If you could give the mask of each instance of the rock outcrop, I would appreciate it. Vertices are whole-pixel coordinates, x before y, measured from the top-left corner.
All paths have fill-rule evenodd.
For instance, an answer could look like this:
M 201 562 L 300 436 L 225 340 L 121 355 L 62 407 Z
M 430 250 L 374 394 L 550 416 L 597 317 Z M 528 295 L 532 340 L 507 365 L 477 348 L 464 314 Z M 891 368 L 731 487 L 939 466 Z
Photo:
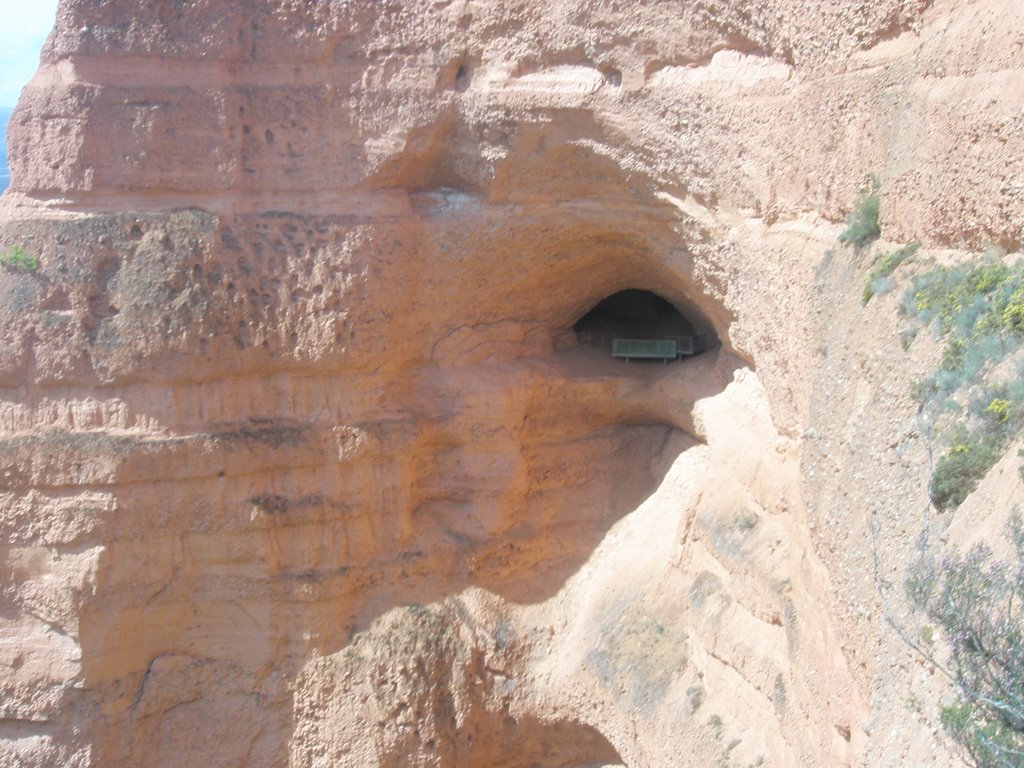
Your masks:
M 902 364 L 892 316 L 863 329 L 854 252 L 829 253 L 844 215 L 871 172 L 885 188 L 884 237 L 940 249 L 1020 245 L 1024 226 L 1021 30 L 1018 0 L 583 2 L 147 2 L 64 0 L 37 74 L 9 124 L 12 185 L 0 202 L 0 240 L 40 256 L 39 269 L 7 268 L 0 277 L 0 763 L 17 765 L 458 766 L 900 765 L 957 763 L 948 746 L 901 709 L 910 669 L 883 618 L 872 578 L 876 554 L 896 578 L 909 546 L 926 457 L 906 388 L 930 353 L 925 339 Z M 707 353 L 668 364 L 626 363 L 578 342 L 572 326 L 603 298 L 627 288 L 656 292 L 719 342 Z M 867 520 L 885 511 L 873 552 Z
M 6 153 L 6 128 L 11 112 L 10 108 L 4 107 L 0 107 L 0 194 L 4 191 L 8 185 L 9 181 L 9 171 L 7 166 Z

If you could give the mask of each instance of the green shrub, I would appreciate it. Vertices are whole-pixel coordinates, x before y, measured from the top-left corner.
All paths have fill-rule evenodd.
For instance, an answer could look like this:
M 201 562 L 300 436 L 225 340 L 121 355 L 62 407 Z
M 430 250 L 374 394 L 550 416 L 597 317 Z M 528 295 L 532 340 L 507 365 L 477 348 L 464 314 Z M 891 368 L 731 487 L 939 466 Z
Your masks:
M 984 474 L 998 461 L 1013 435 L 1020 431 L 1024 409 L 1024 384 L 1015 380 L 995 388 L 983 387 L 984 377 L 1008 356 L 1017 352 L 1024 340 L 1024 264 L 1008 265 L 991 256 L 987 260 L 934 270 L 915 279 L 904 300 L 903 311 L 925 325 L 933 325 L 946 339 L 938 371 L 917 385 L 916 394 L 922 405 L 939 406 L 939 412 L 956 408 L 952 421 L 960 421 L 947 444 L 951 445 L 936 463 L 930 484 L 931 500 L 942 510 L 954 509 L 973 491 Z M 979 387 L 981 383 L 983 397 L 974 399 L 970 417 L 965 420 L 961 404 L 965 393 Z
M 939 563 L 921 559 L 912 570 L 906 585 L 911 602 L 941 629 L 949 650 L 948 674 L 956 686 L 955 701 L 941 710 L 943 727 L 965 751 L 973 764 L 981 768 L 1021 768 L 1024 764 L 1024 595 L 1024 525 L 1018 511 L 1010 518 L 1010 538 L 1015 548 L 1015 558 L 1008 562 L 994 560 L 990 548 L 978 544 L 965 556 L 948 557 Z
M 909 260 L 916 254 L 920 247 L 920 242 L 913 242 L 891 252 L 883 254 L 877 257 L 864 285 L 860 302 L 865 305 L 875 296 L 886 292 L 891 286 L 890 276 L 901 264 Z
M 37 257 L 31 256 L 24 251 L 20 246 L 14 245 L 5 252 L 0 253 L 0 266 L 18 268 L 33 271 L 39 268 L 39 261 Z
M 1005 424 L 1008 420 L 1014 405 L 1011 401 L 1000 397 L 993 397 L 989 403 L 984 407 L 984 413 L 990 417 L 996 424 L 1000 425 Z
M 964 337 L 995 333 L 1024 335 L 1024 264 L 1008 266 L 991 258 L 980 264 L 970 264 L 936 270 L 916 279 L 903 308 L 926 324 L 935 322 L 943 334 L 954 332 Z
M 879 182 L 873 177 L 869 189 L 862 191 L 851 212 L 847 217 L 846 228 L 838 237 L 839 241 L 860 250 L 876 240 L 880 235 L 880 230 L 878 222 L 880 210 Z
M 991 257 L 987 261 L 934 270 L 915 279 L 904 300 L 902 311 L 926 325 L 933 324 L 946 340 L 940 371 L 933 379 L 937 390 L 945 395 L 976 379 L 986 366 L 1001 360 L 1018 349 L 1024 339 L 1024 264 L 1009 266 Z
M 930 491 L 933 502 L 942 510 L 958 507 L 969 494 L 975 490 L 978 483 L 1003 454 L 1012 437 L 1019 432 L 1024 416 L 1024 388 L 1017 384 L 988 387 L 969 406 L 971 428 L 962 423 L 957 425 L 952 437 L 952 445 L 938 461 L 931 478 Z
M 1001 325 L 1008 330 L 1007 331 L 1019 336 L 1024 335 L 1024 286 L 1018 286 L 1010 296 L 1003 307 L 1000 316 Z
M 930 494 L 932 502 L 943 511 L 958 507 L 975 488 L 987 472 L 999 459 L 1005 446 L 999 436 L 988 434 L 965 436 L 963 440 L 956 442 L 938 461 L 933 472 L 930 484 Z

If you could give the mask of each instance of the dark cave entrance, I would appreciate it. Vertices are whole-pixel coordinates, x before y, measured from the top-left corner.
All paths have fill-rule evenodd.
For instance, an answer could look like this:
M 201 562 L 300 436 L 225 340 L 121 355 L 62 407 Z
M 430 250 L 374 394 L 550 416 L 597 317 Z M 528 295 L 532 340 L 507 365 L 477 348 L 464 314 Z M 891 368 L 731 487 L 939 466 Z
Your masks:
M 628 289 L 609 295 L 587 312 L 573 327 L 579 343 L 607 351 L 614 357 L 626 360 L 675 360 L 698 354 L 717 345 L 717 340 L 706 323 L 694 312 L 687 317 L 671 302 L 648 290 Z

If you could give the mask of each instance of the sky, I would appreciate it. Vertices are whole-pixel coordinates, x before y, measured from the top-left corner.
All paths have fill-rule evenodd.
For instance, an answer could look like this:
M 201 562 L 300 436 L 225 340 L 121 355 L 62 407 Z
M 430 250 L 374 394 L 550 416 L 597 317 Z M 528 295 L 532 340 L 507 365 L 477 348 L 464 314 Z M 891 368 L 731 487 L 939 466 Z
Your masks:
M 54 24 L 58 0 L 0 0 L 0 107 L 13 107 L 22 88 L 34 73 L 38 65 L 41 48 Z

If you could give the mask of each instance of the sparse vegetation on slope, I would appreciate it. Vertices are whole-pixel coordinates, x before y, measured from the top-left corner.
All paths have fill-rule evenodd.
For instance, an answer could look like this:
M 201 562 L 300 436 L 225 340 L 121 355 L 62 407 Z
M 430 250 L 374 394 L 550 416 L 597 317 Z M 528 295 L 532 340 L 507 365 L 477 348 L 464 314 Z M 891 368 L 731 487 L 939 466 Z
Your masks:
M 917 564 L 906 583 L 911 601 L 942 629 L 949 649 L 948 673 L 956 687 L 955 700 L 941 710 L 942 722 L 948 733 L 963 747 L 972 763 L 979 768 L 1021 768 L 1024 764 L 1024 585 L 1024 523 L 1018 512 L 1011 520 L 1010 533 L 1016 556 L 1012 562 L 996 560 L 988 547 L 978 544 L 965 556 L 954 556 L 937 563 L 925 560 Z
M 865 305 L 876 295 L 886 293 L 892 286 L 891 275 L 900 265 L 909 260 L 916 254 L 920 247 L 920 243 L 916 242 L 902 246 L 893 251 L 881 254 L 876 257 L 871 270 L 866 280 L 862 293 L 861 302 Z
M 919 386 L 919 398 L 955 415 L 947 429 L 949 447 L 936 464 L 931 481 L 931 499 L 941 510 L 958 507 L 1001 456 L 1024 422 L 1024 385 L 1014 371 L 1003 372 L 1001 384 L 987 385 L 984 380 L 1020 349 L 1024 336 L 1024 264 L 1009 265 L 990 255 L 984 262 L 938 269 L 916 278 L 905 299 L 904 312 L 924 324 L 933 326 L 946 341 L 939 370 Z
M 945 343 L 938 371 L 919 384 L 917 393 L 925 419 L 936 424 L 940 438 L 948 446 L 936 463 L 929 484 L 930 501 L 943 511 L 960 506 L 1024 427 L 1024 364 L 1019 353 L 1024 341 L 1024 263 L 1008 263 L 992 252 L 982 261 L 932 270 L 915 278 L 904 299 L 903 312 L 921 325 L 933 327 Z M 1018 511 L 1011 517 L 1010 536 L 1015 551 L 1009 561 L 997 560 L 989 547 L 979 543 L 966 554 L 937 558 L 924 538 L 921 555 L 905 583 L 910 603 L 931 622 L 920 629 L 921 646 L 907 632 L 900 635 L 947 675 L 954 685 L 953 701 L 941 705 L 941 721 L 948 734 L 962 747 L 969 762 L 978 768 L 1024 768 L 1024 546 L 1024 522 Z M 871 300 L 876 272 L 891 274 L 892 259 L 881 257 L 866 284 L 862 299 Z
M 26 253 L 20 246 L 14 245 L 6 251 L 0 254 L 0 266 L 18 268 L 33 271 L 39 268 L 39 259 Z

